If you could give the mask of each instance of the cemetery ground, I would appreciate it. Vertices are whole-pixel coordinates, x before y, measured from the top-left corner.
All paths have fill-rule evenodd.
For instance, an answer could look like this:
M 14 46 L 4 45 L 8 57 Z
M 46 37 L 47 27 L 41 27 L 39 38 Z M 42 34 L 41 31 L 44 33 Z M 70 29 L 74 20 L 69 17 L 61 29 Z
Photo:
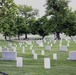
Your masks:
M 74 40 L 70 40 L 70 43 L 68 47 L 67 48 L 68 51 L 64 52 L 59 51 L 59 46 L 60 48 L 59 43 L 60 45 L 60 40 L 57 40 L 55 44 L 54 43 L 54 42 L 47 40 L 46 42 L 43 42 L 44 46 L 43 47 L 39 47 L 36 43 L 36 41 L 34 41 L 32 42 L 33 48 L 31 48 L 36 51 L 34 52 L 38 54 L 38 59 L 33 59 L 33 57 L 32 50 L 30 50 L 30 45 L 28 45 L 24 42 L 20 48 L 19 43 L 20 42 L 11 42 L 9 43 L 12 43 L 12 46 L 16 46 L 17 57 L 22 57 L 23 59 L 23 66 L 21 67 L 17 67 L 16 64 L 16 60 L 0 60 L 0 71 L 3 72 L 7 73 L 9 75 L 76 75 L 76 62 L 74 59 L 73 61 L 71 60 L 66 59 L 69 57 L 69 51 L 76 51 L 76 42 L 75 44 Z M 45 69 L 44 66 L 44 58 L 50 58 L 50 69 Z M 3 49 L 5 47 L 8 47 L 9 50 L 11 51 L 13 50 L 9 47 L 8 46 L 8 44 L 9 42 L 3 42 L 5 41 L 1 40 L 0 41 L 0 45 L 2 48 Z M 54 45 L 52 46 L 50 51 L 45 50 L 45 47 L 48 45 L 52 45 L 50 44 Z M 53 60 L 53 53 L 57 53 L 57 60 Z M 62 41 L 62 45 L 66 45 L 67 47 L 67 41 L 63 39 Z M 26 47 L 25 48 L 25 53 L 22 53 L 22 46 Z M 41 51 L 44 50 L 44 55 L 41 55 Z M 0 58 L 2 58 L 2 52 L 0 52 Z

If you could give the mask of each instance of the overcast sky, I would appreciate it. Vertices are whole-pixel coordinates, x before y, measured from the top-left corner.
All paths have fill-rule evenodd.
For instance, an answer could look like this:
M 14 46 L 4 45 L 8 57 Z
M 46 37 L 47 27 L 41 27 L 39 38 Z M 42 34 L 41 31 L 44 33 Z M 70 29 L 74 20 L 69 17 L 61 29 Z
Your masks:
M 32 8 L 35 8 L 39 10 L 40 17 L 44 15 L 45 13 L 45 7 L 43 5 L 45 4 L 46 0 L 14 0 L 16 4 L 20 5 L 19 4 L 25 5 L 23 4 L 30 6 L 32 6 Z M 71 6 L 73 10 L 76 10 L 76 0 L 71 0 L 71 2 L 69 4 L 70 8 Z

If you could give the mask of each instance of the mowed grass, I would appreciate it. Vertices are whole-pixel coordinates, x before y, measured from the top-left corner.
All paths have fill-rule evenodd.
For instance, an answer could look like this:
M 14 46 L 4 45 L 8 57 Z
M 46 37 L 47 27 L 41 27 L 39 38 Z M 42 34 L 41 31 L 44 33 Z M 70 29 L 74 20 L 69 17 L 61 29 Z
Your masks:
M 58 39 L 55 44 L 54 43 L 49 41 L 48 39 L 46 43 L 44 43 L 44 47 L 39 47 L 34 40 L 33 44 L 32 42 L 33 46 L 33 50 L 35 50 L 35 51 L 38 55 L 38 59 L 36 60 L 33 59 L 32 50 L 31 52 L 30 47 L 28 44 L 26 48 L 26 43 L 23 43 L 23 45 L 25 48 L 25 54 L 22 53 L 22 47 L 20 47 L 18 42 L 11 42 L 14 47 L 16 43 L 17 47 L 15 48 L 18 50 L 16 50 L 17 52 L 17 57 L 22 57 L 23 59 L 23 67 L 16 67 L 16 60 L 12 61 L 6 61 L 0 60 L 0 71 L 4 72 L 10 75 L 76 75 L 76 61 L 72 61 L 68 60 L 67 59 L 69 55 L 69 51 L 76 51 L 76 43 L 72 40 L 70 40 L 70 46 L 68 47 L 68 51 L 66 52 L 60 52 L 59 49 L 59 45 L 60 41 Z M 44 69 L 44 58 L 50 58 L 50 63 L 51 65 L 50 64 L 51 68 L 49 69 Z M 8 47 L 8 42 L 3 42 L 5 41 L 0 40 L 0 45 L 3 49 L 5 46 L 9 48 L 10 51 L 12 49 Z M 47 45 L 50 45 L 53 44 L 53 46 L 52 46 L 50 51 L 46 51 L 45 48 Z M 53 60 L 53 53 L 57 53 L 57 60 Z M 62 45 L 67 45 L 67 41 L 63 40 L 62 43 Z M 44 50 L 45 54 L 46 55 L 41 55 L 41 51 Z M 0 52 L 0 59 L 2 56 L 2 52 Z M 47 43 L 50 42 L 49 44 Z

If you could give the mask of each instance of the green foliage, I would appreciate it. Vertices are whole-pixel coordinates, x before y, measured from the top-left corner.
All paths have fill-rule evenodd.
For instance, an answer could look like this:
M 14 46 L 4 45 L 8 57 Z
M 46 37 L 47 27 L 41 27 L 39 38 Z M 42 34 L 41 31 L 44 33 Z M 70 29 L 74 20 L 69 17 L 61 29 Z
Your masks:
M 19 5 L 19 14 L 26 19 L 24 19 L 25 21 L 25 23 L 23 29 L 22 29 L 24 34 L 26 34 L 25 38 L 27 39 L 27 34 L 31 32 L 32 32 L 31 26 L 33 23 L 33 19 L 35 19 L 35 17 L 38 13 L 38 10 L 36 9 L 34 9 L 30 6 L 24 5 Z M 20 32 L 22 32 L 21 30 Z
M 66 16 L 64 26 L 65 26 L 64 29 L 65 27 L 64 32 L 66 35 L 72 36 L 76 35 L 76 13 L 74 12 L 68 12 L 68 15 Z
M 12 1 L 14 0 L 1 0 L 1 8 L 0 12 L 1 10 L 0 15 L 1 25 L 0 23 L 1 29 L 3 31 L 1 31 L 4 35 L 9 36 L 14 36 L 16 32 L 15 19 L 16 14 L 17 16 L 17 5 Z
M 38 15 L 38 10 L 37 9 L 33 9 L 31 6 L 23 5 L 19 5 L 19 13 L 22 15 L 26 18 L 30 18 L 35 16 Z
M 76 19 L 76 14 L 73 12 L 72 11 L 70 8 L 69 10 L 68 3 L 71 1 L 67 0 L 47 0 L 46 3 L 46 15 L 49 16 L 50 16 L 50 18 L 48 22 L 49 32 L 52 33 L 57 33 L 55 34 L 60 33 L 65 33 L 65 34 L 70 36 L 75 35 L 76 35 L 75 28 L 76 30 L 76 21 L 75 23 Z M 58 34 L 57 38 L 60 38 L 58 36 L 60 35 Z
M 47 24 L 48 20 L 47 20 L 46 16 L 42 16 L 44 17 L 39 18 L 34 24 L 33 26 L 36 33 L 37 34 L 43 37 L 43 38 L 50 33 L 48 31 Z

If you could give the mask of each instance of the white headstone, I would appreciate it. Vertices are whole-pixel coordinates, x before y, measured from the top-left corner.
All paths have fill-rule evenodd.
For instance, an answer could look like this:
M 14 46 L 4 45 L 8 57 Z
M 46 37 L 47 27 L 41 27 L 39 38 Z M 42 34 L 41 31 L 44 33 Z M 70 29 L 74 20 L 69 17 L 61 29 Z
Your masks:
M 46 39 L 44 37 L 43 41 L 46 43 Z
M 15 43 L 15 47 L 17 47 L 17 45 Z
M 56 42 L 56 40 L 54 40 L 54 45 Z
M 25 53 L 25 47 L 23 45 L 22 49 L 22 53 Z
M 54 38 L 50 38 L 50 39 L 53 43 L 54 39 Z
M 69 43 L 67 43 L 67 47 L 69 47 Z
M 35 50 L 32 50 L 32 54 L 35 54 Z
M 19 43 L 20 48 L 22 45 L 22 43 Z
M 58 45 L 61 46 L 61 43 Z
M 50 51 L 51 50 L 51 46 L 46 46 L 46 50 Z
M 28 45 L 31 45 L 33 43 L 30 41 L 26 41 L 27 46 Z
M 8 52 L 10 50 L 8 48 L 4 48 L 3 51 L 4 52 Z
M 50 44 L 50 42 L 47 42 L 47 44 Z
M 67 46 L 60 46 L 60 51 L 67 51 Z
M 12 47 L 12 43 L 10 43 L 9 42 L 8 47 Z
M 44 68 L 46 69 L 50 69 L 50 65 L 51 67 L 50 62 L 50 58 L 44 58 Z
M 62 44 L 62 38 L 60 41 L 60 44 Z
M 33 47 L 33 44 L 30 46 Z
M 51 46 L 52 48 L 53 44 L 51 44 Z
M 16 51 L 16 47 L 12 46 L 14 47 L 12 47 L 13 51 Z
M 4 51 L 6 52 L 2 52 L 2 60 L 16 60 L 17 56 L 17 53 L 15 52 L 9 51 L 11 52 Z
M 57 60 L 57 54 L 55 52 L 53 55 L 53 60 Z
M 68 43 L 70 43 L 70 41 L 68 39 Z
M 76 60 L 76 51 L 71 51 L 69 52 L 69 56 L 68 60 Z
M 42 50 L 41 53 L 41 55 L 44 55 L 44 50 Z
M 43 43 L 39 43 L 39 47 L 43 47 Z
M 26 45 L 25 45 L 26 47 L 28 46 Z
M 32 46 L 30 46 L 30 50 L 32 50 Z
M 22 67 L 23 65 L 22 57 L 17 57 L 16 64 L 17 67 Z
M 34 55 L 34 59 L 38 60 L 36 59 L 38 59 L 36 52 Z
M 75 44 L 76 42 L 76 40 L 74 39 Z

